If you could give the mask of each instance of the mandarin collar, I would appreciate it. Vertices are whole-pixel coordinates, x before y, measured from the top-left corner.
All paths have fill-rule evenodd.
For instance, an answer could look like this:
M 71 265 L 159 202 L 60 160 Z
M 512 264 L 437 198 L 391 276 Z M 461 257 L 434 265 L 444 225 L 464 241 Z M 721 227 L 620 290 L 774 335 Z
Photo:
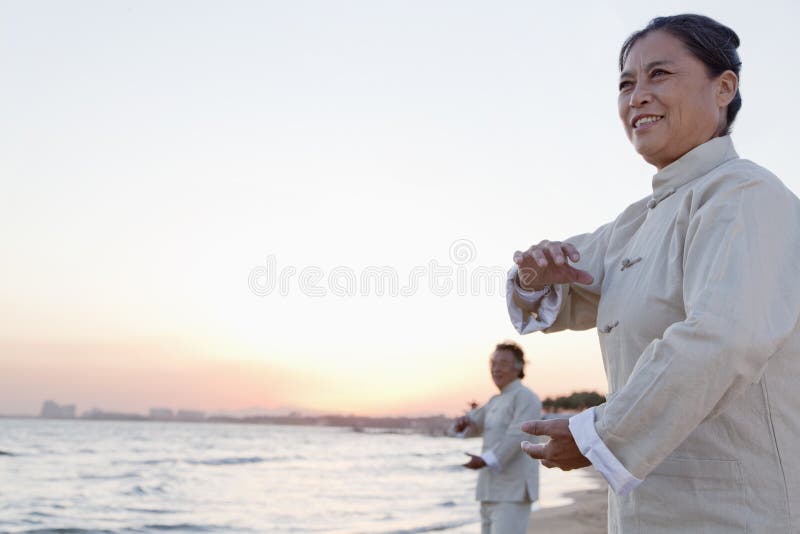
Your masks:
M 652 209 L 682 186 L 695 179 L 707 174 L 716 167 L 730 160 L 738 158 L 730 135 L 714 138 L 694 148 L 655 174 L 652 181 L 653 195 L 647 206 Z
M 512 391 L 521 385 L 521 382 L 519 378 L 518 378 L 513 381 L 505 385 L 501 390 L 501 394 L 504 394 Z

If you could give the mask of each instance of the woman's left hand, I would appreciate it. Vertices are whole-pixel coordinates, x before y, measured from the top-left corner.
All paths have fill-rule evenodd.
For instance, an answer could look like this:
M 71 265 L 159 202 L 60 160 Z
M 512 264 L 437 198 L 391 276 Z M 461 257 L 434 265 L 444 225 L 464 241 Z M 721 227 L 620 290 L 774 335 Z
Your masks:
M 525 422 L 521 427 L 524 432 L 537 436 L 547 436 L 551 439 L 543 444 L 536 444 L 525 441 L 521 444 L 522 450 L 534 459 L 541 460 L 542 465 L 548 468 L 556 467 L 565 471 L 582 468 L 591 465 L 590 461 L 581 453 L 569 429 L 569 421 L 565 419 L 554 419 L 550 420 L 538 420 Z

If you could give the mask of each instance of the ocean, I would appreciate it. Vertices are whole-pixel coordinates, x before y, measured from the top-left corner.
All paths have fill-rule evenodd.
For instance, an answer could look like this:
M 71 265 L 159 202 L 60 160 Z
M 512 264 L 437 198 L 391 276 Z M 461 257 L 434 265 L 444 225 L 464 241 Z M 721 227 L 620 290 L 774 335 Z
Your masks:
M 458 465 L 467 459 L 465 452 L 480 453 L 480 438 L 461 439 L 379 432 L 356 432 L 349 428 L 239 424 L 132 422 L 0 418 L 0 450 L 7 454 L 0 454 L 0 532 L 81 534 L 96 533 L 193 532 L 268 533 L 420 533 L 437 531 L 452 534 L 480 532 L 478 503 L 473 500 L 477 474 Z M 596 480 L 583 471 L 564 472 L 540 468 L 540 507 L 553 507 L 571 502 L 564 494 L 598 486 Z

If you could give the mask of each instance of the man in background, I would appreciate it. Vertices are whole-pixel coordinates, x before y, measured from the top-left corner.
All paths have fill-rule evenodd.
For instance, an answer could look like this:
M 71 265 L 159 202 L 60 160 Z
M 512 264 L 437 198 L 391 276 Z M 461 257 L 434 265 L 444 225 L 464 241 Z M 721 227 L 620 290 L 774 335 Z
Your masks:
M 473 410 L 467 415 L 457 418 L 455 424 L 455 432 L 464 432 L 466 436 L 483 435 L 483 448 L 480 456 L 469 454 L 470 460 L 464 466 L 471 469 L 479 470 L 476 498 L 481 504 L 482 534 L 526 534 L 532 502 L 538 499 L 538 462 L 530 459 L 521 449 L 520 443 L 526 439 L 526 434 L 521 430 L 522 422 L 541 418 L 541 402 L 537 395 L 520 382 L 524 375 L 525 360 L 523 351 L 516 343 L 506 342 L 497 345 L 490 359 L 490 370 L 493 382 L 500 392 L 492 397 L 484 406 Z

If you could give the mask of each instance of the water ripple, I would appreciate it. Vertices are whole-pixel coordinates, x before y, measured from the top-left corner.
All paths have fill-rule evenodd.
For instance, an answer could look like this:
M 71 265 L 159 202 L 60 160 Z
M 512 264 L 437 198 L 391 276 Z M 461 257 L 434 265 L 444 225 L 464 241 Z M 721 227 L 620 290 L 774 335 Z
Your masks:
M 233 457 L 227 458 L 201 460 L 186 460 L 186 463 L 194 465 L 233 465 L 242 464 L 259 463 L 267 461 L 267 459 L 260 457 Z
M 157 530 L 182 530 L 194 532 L 208 532 L 219 531 L 217 527 L 192 524 L 187 524 L 153 524 L 147 525 L 143 528 Z
M 24 531 L 24 534 L 115 534 L 114 531 L 90 529 L 76 528 L 72 528 L 66 527 L 68 528 L 41 529 L 37 529 Z

